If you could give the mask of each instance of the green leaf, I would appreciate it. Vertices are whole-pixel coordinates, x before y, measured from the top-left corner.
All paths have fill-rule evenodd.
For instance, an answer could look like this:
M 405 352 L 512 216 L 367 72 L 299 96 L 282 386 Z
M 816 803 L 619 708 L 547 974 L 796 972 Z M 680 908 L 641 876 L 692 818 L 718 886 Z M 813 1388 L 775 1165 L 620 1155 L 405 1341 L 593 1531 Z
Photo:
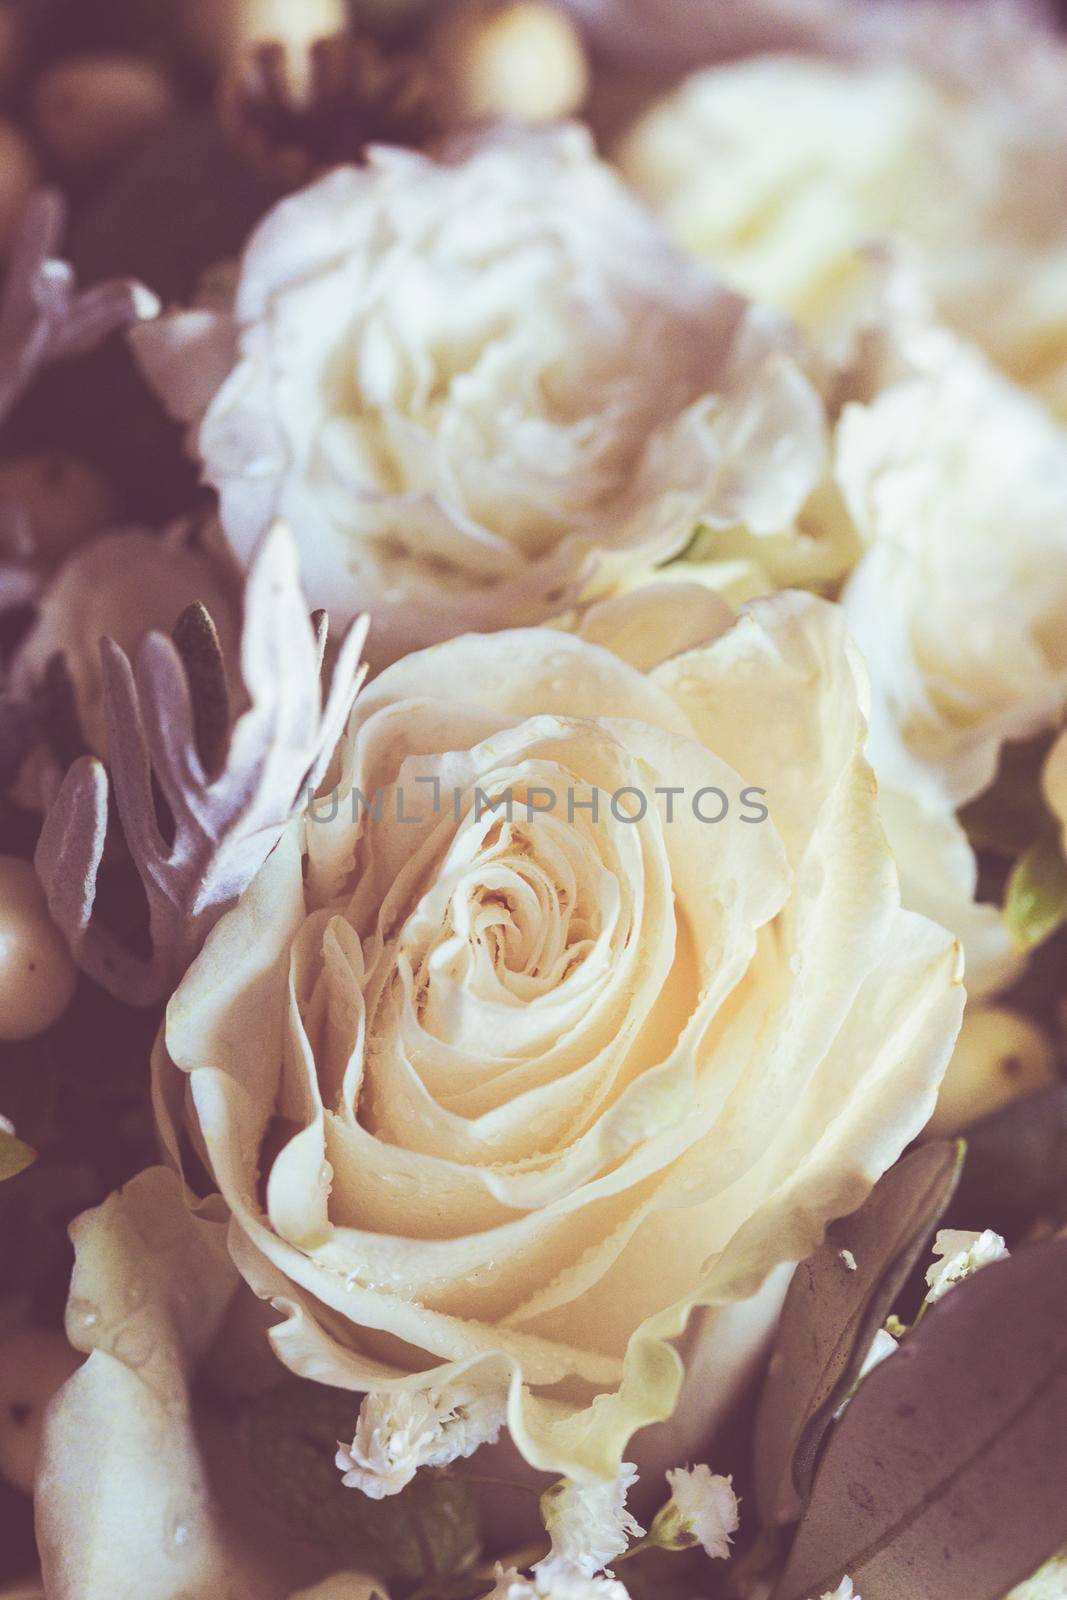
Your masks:
M 755 1439 L 756 1493 L 764 1523 L 777 1526 L 797 1520 L 809 1495 L 818 1454 L 834 1414 L 854 1386 L 866 1354 L 950 1200 L 959 1178 L 964 1148 L 956 1143 L 938 1142 L 922 1146 L 889 1170 L 857 1212 L 831 1226 L 821 1247 L 796 1269 L 787 1295 L 758 1412 Z
M 0 1182 L 14 1177 L 28 1168 L 37 1158 L 37 1152 L 16 1137 L 0 1130 Z
M 1045 942 L 1067 921 L 1067 860 L 1064 856 L 1058 828 L 1047 827 L 1015 865 L 1008 882 L 1005 901 L 1005 918 L 1019 951 L 1028 952 Z
M 802 1600 L 835 1590 L 846 1573 L 865 1600 L 999 1600 L 1056 1553 L 1067 1534 L 1067 1338 L 1067 1240 L 1028 1247 L 1013 1258 L 985 1268 L 934 1305 L 894 1355 L 869 1374 L 835 1427 L 819 1468 L 812 1497 L 772 1600 Z
M 345 1562 L 387 1580 L 408 1582 L 463 1573 L 477 1558 L 481 1545 L 474 1487 L 461 1479 L 423 1469 L 402 1493 L 377 1502 L 343 1483 L 334 1459 L 339 1441 L 351 1437 L 361 1396 L 309 1382 L 292 1379 L 256 1397 L 243 1420 L 243 1432 L 257 1497 L 268 1511 L 284 1523 L 294 1538 L 321 1547 L 327 1545 Z

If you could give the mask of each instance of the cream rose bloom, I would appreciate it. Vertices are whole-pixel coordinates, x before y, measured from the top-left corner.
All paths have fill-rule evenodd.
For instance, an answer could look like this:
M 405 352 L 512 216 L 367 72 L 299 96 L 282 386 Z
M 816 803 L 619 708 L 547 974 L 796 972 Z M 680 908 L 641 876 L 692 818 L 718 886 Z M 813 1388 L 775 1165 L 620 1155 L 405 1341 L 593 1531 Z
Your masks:
M 970 28 L 960 14 L 983 7 L 884 7 L 899 16 L 904 58 L 840 63 L 814 58 L 766 57 L 702 71 L 647 114 L 626 136 L 617 155 L 622 171 L 682 243 L 715 266 L 741 291 L 790 312 L 820 334 L 838 325 L 864 275 L 863 248 L 871 239 L 898 238 L 912 249 L 942 315 L 1016 377 L 1067 415 L 1067 220 L 1060 200 L 1067 177 L 1064 113 L 1067 56 L 1057 40 L 1016 20 L 1003 38 L 993 6 Z M 909 61 L 940 28 L 940 55 L 951 58 L 954 34 L 962 33 L 975 61 L 942 60 L 940 73 Z M 1003 63 L 1019 57 L 1025 67 L 1011 83 Z M 907 13 L 923 13 L 909 38 Z
M 944 930 L 903 909 L 863 747 L 865 690 L 839 607 L 792 593 L 755 605 L 716 636 L 668 660 L 682 627 L 655 611 L 661 659 L 640 672 L 604 646 L 545 629 L 460 638 L 398 662 L 363 691 L 337 761 L 337 789 L 276 850 L 238 907 L 219 924 L 171 1002 L 156 1066 L 156 1101 L 166 1147 L 179 1159 L 181 1129 L 189 1130 L 232 1214 L 230 1249 L 245 1280 L 281 1314 L 270 1342 L 294 1373 L 352 1391 L 419 1390 L 461 1380 L 506 1393 L 510 1435 L 530 1465 L 584 1480 L 614 1476 L 633 1433 L 673 1413 L 685 1373 L 676 1342 L 697 1306 L 708 1308 L 704 1344 L 781 1264 L 805 1257 L 829 1220 L 854 1208 L 928 1118 L 961 1018 L 958 948 Z M 753 1359 L 752 1336 L 703 1369 L 666 1464 L 674 1465 Z
M 687 544 L 699 520 L 769 535 L 787 531 L 826 468 L 823 404 L 801 369 L 800 342 L 782 318 L 750 308 L 680 253 L 607 167 L 596 160 L 587 133 L 573 127 L 539 132 L 502 131 L 452 148 L 441 161 L 397 149 L 378 149 L 367 167 L 339 169 L 275 208 L 250 241 L 233 284 L 217 279 L 204 305 L 154 322 L 135 342 L 141 363 L 172 411 L 192 425 L 191 444 L 218 496 L 222 529 L 242 564 L 275 518 L 284 517 L 299 539 L 305 590 L 339 623 L 364 610 L 372 614 L 371 648 L 378 662 L 463 631 L 542 621 L 583 583 L 609 586 L 622 568 L 669 558 Z
M 881 784 L 883 814 L 903 874 L 906 902 L 947 923 L 965 939 L 969 988 L 994 989 L 1012 975 L 1013 959 L 1006 931 L 992 908 L 974 904 L 976 862 L 954 812 L 993 783 L 1003 745 L 1058 726 L 1067 698 L 1067 434 L 1034 398 L 1005 379 L 974 349 L 930 321 L 905 279 L 891 284 L 888 319 L 867 341 L 856 381 L 869 392 L 844 408 L 834 437 L 835 476 L 865 551 L 841 594 L 846 618 L 869 668 L 872 687 L 870 757 Z

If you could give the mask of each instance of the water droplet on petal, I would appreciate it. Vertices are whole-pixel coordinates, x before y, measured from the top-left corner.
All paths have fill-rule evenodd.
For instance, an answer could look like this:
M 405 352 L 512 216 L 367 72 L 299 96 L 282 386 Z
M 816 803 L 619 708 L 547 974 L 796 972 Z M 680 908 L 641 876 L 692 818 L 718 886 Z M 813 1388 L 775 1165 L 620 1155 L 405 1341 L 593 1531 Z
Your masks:
M 100 1315 L 98 1307 L 92 1302 L 86 1299 L 78 1298 L 73 1298 L 68 1302 L 67 1313 L 73 1331 L 83 1331 L 95 1328 L 100 1324 Z
M 124 1306 L 128 1312 L 133 1312 L 139 1309 L 145 1302 L 148 1292 L 148 1286 L 143 1274 L 132 1275 L 124 1284 L 122 1296 Z
M 190 1524 L 179 1516 L 173 1516 L 170 1522 L 168 1530 L 168 1538 L 170 1546 L 175 1550 L 180 1550 L 188 1544 L 191 1534 Z
M 130 1323 L 119 1329 L 113 1340 L 112 1355 L 132 1370 L 138 1370 L 145 1366 L 155 1353 L 156 1345 L 154 1336 L 150 1328 L 134 1323 Z

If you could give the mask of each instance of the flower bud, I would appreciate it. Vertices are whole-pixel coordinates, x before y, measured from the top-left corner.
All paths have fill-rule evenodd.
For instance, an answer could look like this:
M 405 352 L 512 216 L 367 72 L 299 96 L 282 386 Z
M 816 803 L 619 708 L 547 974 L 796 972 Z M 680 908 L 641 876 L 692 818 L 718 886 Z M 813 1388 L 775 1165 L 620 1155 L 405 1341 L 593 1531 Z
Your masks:
M 116 52 L 63 59 L 45 70 L 32 92 L 32 113 L 35 124 L 57 164 L 70 173 L 86 173 L 105 167 L 171 115 L 175 105 L 174 91 L 166 75 L 153 63 L 140 57 Z
M 1056 1084 L 1055 1051 L 1044 1031 L 1030 1019 L 1006 1007 L 989 1005 L 968 1008 L 959 1039 L 940 1090 L 936 1109 L 926 1129 L 926 1137 L 950 1137 L 1015 1100 Z
M 451 12 L 431 43 L 431 54 L 444 78 L 455 116 L 464 121 L 507 116 L 534 123 L 555 121 L 573 113 L 584 102 L 589 82 L 588 65 L 580 35 L 558 7 L 543 0 L 518 0 L 508 4 L 489 6 L 477 4 Z
M 30 1038 L 46 1030 L 63 1014 L 73 997 L 77 973 L 66 946 L 50 918 L 43 891 L 31 863 L 12 856 L 0 856 L 0 1041 L 16 1041 Z

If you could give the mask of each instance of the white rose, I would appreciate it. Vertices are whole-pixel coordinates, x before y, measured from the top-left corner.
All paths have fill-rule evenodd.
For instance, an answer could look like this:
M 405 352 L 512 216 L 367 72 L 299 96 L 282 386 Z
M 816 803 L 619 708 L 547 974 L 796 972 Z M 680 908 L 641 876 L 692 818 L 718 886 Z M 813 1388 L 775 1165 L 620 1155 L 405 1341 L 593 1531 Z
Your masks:
M 865 550 L 841 596 L 846 616 L 872 676 L 870 756 L 883 790 L 883 814 L 905 881 L 907 902 L 950 925 L 966 941 L 969 986 L 993 990 L 1012 976 L 1013 957 L 1005 929 L 992 909 L 974 903 L 977 864 L 954 811 L 992 784 L 1004 741 L 1030 738 L 1060 721 L 1067 694 L 1067 434 L 1034 399 L 997 373 L 978 352 L 931 322 L 905 298 L 891 308 L 888 323 L 865 345 L 868 367 L 857 378 L 870 397 L 846 406 L 835 434 L 835 475 Z
M 1067 222 L 1060 199 L 1067 176 L 1063 112 L 1067 59 L 1059 43 L 1034 28 L 1028 37 L 1017 16 L 1003 37 L 995 8 L 910 6 L 887 8 L 903 36 L 903 59 L 840 63 L 817 59 L 764 57 L 699 73 L 646 115 L 626 137 L 617 156 L 623 172 L 681 242 L 712 264 L 743 292 L 788 311 L 811 329 L 832 330 L 847 312 L 864 272 L 863 249 L 872 240 L 893 237 L 907 242 L 944 319 L 987 349 L 997 362 L 1067 415 Z M 932 33 L 943 48 L 936 73 L 913 64 Z M 953 35 L 961 33 L 959 11 L 983 13 L 954 52 L 976 60 L 953 60 Z M 1004 62 L 1021 55 L 1026 66 L 1017 85 L 1005 80 Z M 912 31 L 906 19 L 910 11 L 924 13 Z
M 798 365 L 799 343 L 782 319 L 750 309 L 683 256 L 595 154 L 583 130 L 501 132 L 455 148 L 440 162 L 410 152 L 379 148 L 365 168 L 341 168 L 278 206 L 251 239 L 232 290 L 217 279 L 204 306 L 163 318 L 135 340 L 140 360 L 171 410 L 193 425 L 193 446 L 219 495 L 222 530 L 242 564 L 275 517 L 288 520 L 300 543 L 305 589 L 339 623 L 364 609 L 373 615 L 370 647 L 378 662 L 457 633 L 543 620 L 583 581 L 611 584 L 628 565 L 666 559 L 684 547 L 700 520 L 769 535 L 787 531 L 824 471 L 825 425 L 822 404 Z
M 187 1124 L 232 1214 L 231 1249 L 245 1279 L 283 1315 L 270 1340 L 295 1373 L 357 1392 L 437 1388 L 461 1380 L 507 1389 L 510 1435 L 531 1466 L 585 1480 L 614 1476 L 632 1434 L 672 1414 L 684 1377 L 678 1341 L 695 1307 L 707 1307 L 706 1339 L 783 1264 L 807 1255 L 829 1219 L 850 1211 L 928 1119 L 961 1016 L 958 953 L 949 935 L 902 908 L 863 750 L 862 688 L 839 608 L 802 595 L 758 603 L 717 638 L 640 673 L 607 649 L 546 629 L 461 638 L 398 662 L 362 693 L 339 758 L 339 788 L 274 853 L 236 910 L 220 923 L 170 1004 L 155 1093 L 165 1143 L 176 1157 Z M 751 1335 L 704 1375 L 679 1421 L 675 1447 L 722 1407 L 759 1344 Z M 742 792 L 764 787 L 769 819 Z

